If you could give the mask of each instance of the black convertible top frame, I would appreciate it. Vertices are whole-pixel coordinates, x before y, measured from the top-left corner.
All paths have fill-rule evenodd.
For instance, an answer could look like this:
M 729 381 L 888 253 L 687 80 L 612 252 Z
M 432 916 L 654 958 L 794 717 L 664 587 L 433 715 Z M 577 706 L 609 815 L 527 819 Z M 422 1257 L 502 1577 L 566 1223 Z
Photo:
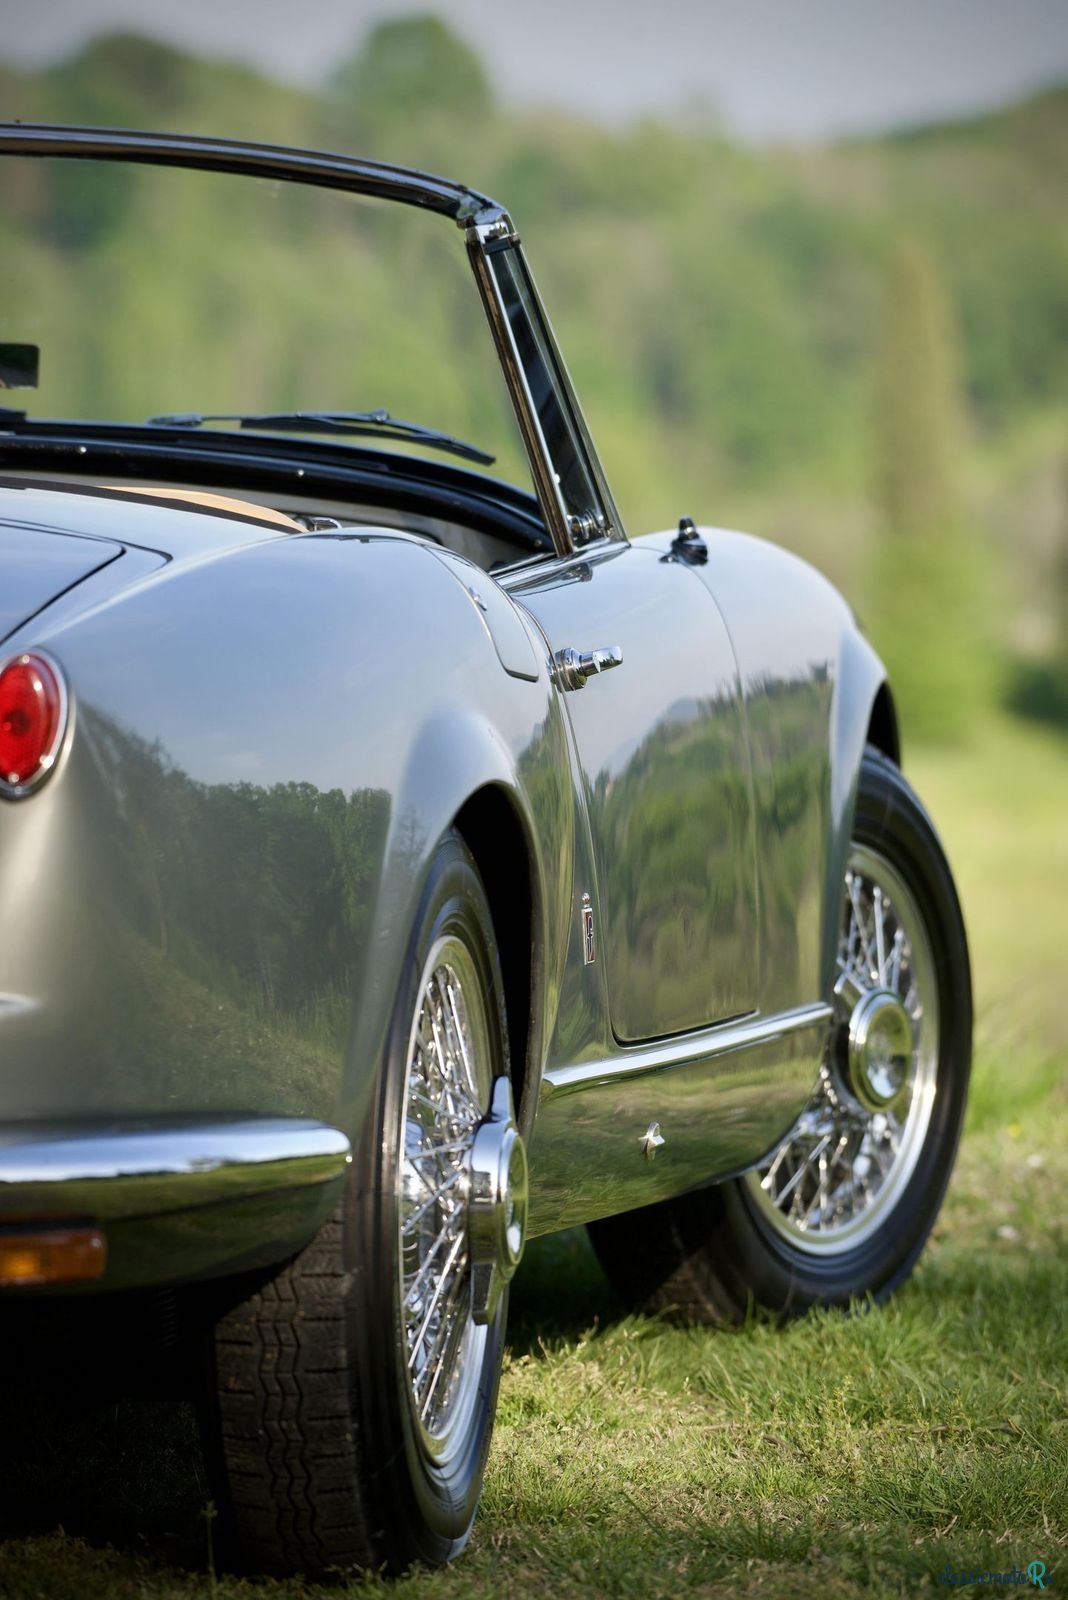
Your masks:
M 167 133 L 0 122 L 0 154 L 122 160 L 142 164 L 202 168 L 332 188 L 386 199 L 451 217 L 460 227 L 505 225 L 510 231 L 508 215 L 493 199 L 454 181 L 415 170 L 341 155 L 240 141 Z

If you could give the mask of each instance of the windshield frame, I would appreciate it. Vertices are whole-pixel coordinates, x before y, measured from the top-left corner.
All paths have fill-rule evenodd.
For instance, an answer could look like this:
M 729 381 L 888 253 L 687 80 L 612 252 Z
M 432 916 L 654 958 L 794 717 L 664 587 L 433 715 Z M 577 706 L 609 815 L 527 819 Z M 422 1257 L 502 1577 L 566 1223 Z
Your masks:
M 212 170 L 346 191 L 442 214 L 464 229 L 469 259 L 519 426 L 542 512 L 557 556 L 569 556 L 605 539 L 623 540 L 622 524 L 508 212 L 490 197 L 454 181 L 413 169 L 337 154 L 172 133 L 0 122 L 0 155 L 45 156 Z M 554 462 L 533 397 L 548 387 L 560 421 Z M 586 479 L 593 491 L 587 515 L 578 515 L 566 505 L 559 484 L 573 474 Z M 523 304 L 511 303 L 490 257 L 507 249 L 514 278 L 521 286 Z M 561 460 L 560 438 L 575 459 Z

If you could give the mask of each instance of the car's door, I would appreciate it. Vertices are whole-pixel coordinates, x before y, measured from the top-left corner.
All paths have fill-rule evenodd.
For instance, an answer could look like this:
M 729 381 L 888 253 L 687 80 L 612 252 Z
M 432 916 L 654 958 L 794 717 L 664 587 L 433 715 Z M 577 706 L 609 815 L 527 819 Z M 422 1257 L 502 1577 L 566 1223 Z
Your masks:
M 707 588 L 688 567 L 626 542 L 604 541 L 578 561 L 552 563 L 507 582 L 508 589 L 536 618 L 558 663 L 557 686 L 565 701 L 583 774 L 598 879 L 596 949 L 605 962 L 613 1030 L 623 1042 L 663 1036 L 753 1010 L 757 996 L 757 926 L 751 796 L 742 709 L 731 642 Z M 582 681 L 581 669 L 567 669 L 565 651 L 618 650 L 622 660 Z
M 556 664 L 557 686 L 568 711 L 588 806 L 597 883 L 587 887 L 594 902 L 594 950 L 605 963 L 613 1031 L 623 1041 L 648 1040 L 751 1011 L 758 1002 L 758 946 L 752 795 L 738 676 L 730 639 L 709 590 L 686 565 L 627 541 L 516 239 L 506 218 L 468 231 L 471 252 L 557 555 L 498 575 L 500 583 L 538 620 Z M 585 681 L 580 657 L 592 651 L 595 672 Z

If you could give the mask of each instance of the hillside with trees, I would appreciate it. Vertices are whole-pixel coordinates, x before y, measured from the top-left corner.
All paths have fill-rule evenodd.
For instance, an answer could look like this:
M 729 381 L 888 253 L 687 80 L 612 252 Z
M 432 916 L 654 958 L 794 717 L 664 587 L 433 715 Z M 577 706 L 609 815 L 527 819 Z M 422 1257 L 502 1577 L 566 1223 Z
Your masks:
M 921 704 L 931 735 L 952 732 L 959 697 L 1011 694 L 1011 659 L 1063 674 L 1068 554 L 1068 86 L 981 119 L 815 148 L 742 148 L 707 116 L 609 130 L 563 110 L 517 112 L 501 101 L 480 58 L 435 17 L 381 23 L 312 95 L 132 34 L 99 37 L 72 59 L 34 75 L 0 67 L 0 105 L 10 118 L 185 130 L 344 150 L 454 174 L 500 198 L 515 216 L 631 533 L 669 524 L 684 512 L 708 522 L 742 524 L 794 546 L 844 586 L 900 675 L 906 703 Z M 435 397 L 450 394 L 481 330 L 444 279 L 423 272 L 420 310 L 439 341 L 408 349 L 414 392 L 408 414 L 434 422 Z M 404 328 L 415 276 L 355 251 L 351 278 L 377 324 Z M 213 241 L 218 276 L 240 300 L 242 286 L 284 271 L 262 239 L 252 259 L 222 217 Z M 83 218 L 109 262 L 137 258 L 133 219 L 98 215 L 88 195 Z M 332 296 L 344 293 L 346 263 L 338 238 L 323 239 L 320 256 Z M 291 294 L 312 304 L 318 241 L 312 225 Z M 196 315 L 175 265 L 168 311 L 175 329 Z M 272 326 L 261 335 L 284 361 L 286 329 Z

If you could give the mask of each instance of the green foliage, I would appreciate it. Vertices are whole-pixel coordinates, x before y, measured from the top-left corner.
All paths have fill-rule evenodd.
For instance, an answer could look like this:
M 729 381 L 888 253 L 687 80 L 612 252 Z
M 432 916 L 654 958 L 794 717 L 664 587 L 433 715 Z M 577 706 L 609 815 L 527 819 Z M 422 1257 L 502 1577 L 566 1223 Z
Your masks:
M 480 118 L 491 109 L 492 97 L 488 77 L 477 55 L 438 17 L 423 13 L 375 25 L 360 49 L 339 64 L 329 79 L 332 91 L 346 100 L 369 122 L 400 123 L 413 117 L 423 118 L 431 107 L 439 115 L 459 119 Z
M 197 62 L 184 51 L 135 33 L 117 32 L 99 35 L 88 43 L 80 56 L 54 70 L 51 83 L 64 103 L 64 115 L 71 121 L 81 120 L 106 126 L 143 127 L 146 103 L 150 103 L 157 117 L 164 118 L 175 113 L 197 95 Z
M 915 241 L 897 246 L 890 257 L 882 340 L 879 406 L 880 497 L 887 532 L 897 540 L 923 538 L 956 522 L 959 514 L 959 473 L 962 442 L 957 350 L 945 291 L 929 253 Z
M 0 68 L 7 112 L 28 119 L 176 128 L 343 149 L 456 174 L 505 202 L 515 215 L 630 533 L 672 525 L 683 511 L 702 521 L 752 525 L 818 561 L 870 618 L 899 684 L 907 737 L 964 732 L 971 703 L 991 695 L 1016 609 L 1032 609 L 1066 635 L 1048 582 L 1050 527 L 1019 519 L 996 482 L 1001 452 L 1068 392 L 1068 88 L 974 122 L 802 151 L 747 151 L 700 122 L 603 129 L 570 112 L 518 113 L 495 103 L 479 56 L 432 14 L 381 23 L 336 68 L 321 97 L 283 88 L 233 64 L 205 61 L 133 35 L 108 34 L 59 67 L 31 76 Z M 345 225 L 335 196 L 222 198 L 243 185 L 218 180 L 210 203 L 150 172 L 124 186 L 98 182 L 86 166 L 62 178 L 39 173 L 0 205 L 0 334 L 43 343 L 43 379 L 70 372 L 61 405 L 41 389 L 39 409 L 135 415 L 205 406 L 379 404 L 499 450 L 501 474 L 527 481 L 521 453 L 500 425 L 507 406 L 454 230 L 375 214 L 370 206 Z
M 979 533 L 949 524 L 906 539 L 885 538 L 872 563 L 873 582 L 867 617 L 874 641 L 888 668 L 908 748 L 917 740 L 959 743 L 971 737 L 981 708 L 992 701 L 1000 672 L 994 628 L 990 558 Z
M 1050 575 L 1053 644 L 1040 656 L 1030 656 L 1013 662 L 1007 683 L 1006 702 L 1010 709 L 1031 720 L 1053 726 L 1068 735 L 1068 450 L 1058 463 L 1059 515 L 1059 537 Z
M 963 435 L 956 338 L 945 291 L 930 254 L 915 241 L 901 244 L 890 256 L 883 329 L 877 431 L 882 538 L 874 563 L 870 610 L 874 635 L 888 663 L 904 726 L 912 737 L 958 740 L 968 735 L 978 707 L 990 696 L 989 641 L 985 636 L 987 555 L 973 532 L 962 526 L 960 481 Z

